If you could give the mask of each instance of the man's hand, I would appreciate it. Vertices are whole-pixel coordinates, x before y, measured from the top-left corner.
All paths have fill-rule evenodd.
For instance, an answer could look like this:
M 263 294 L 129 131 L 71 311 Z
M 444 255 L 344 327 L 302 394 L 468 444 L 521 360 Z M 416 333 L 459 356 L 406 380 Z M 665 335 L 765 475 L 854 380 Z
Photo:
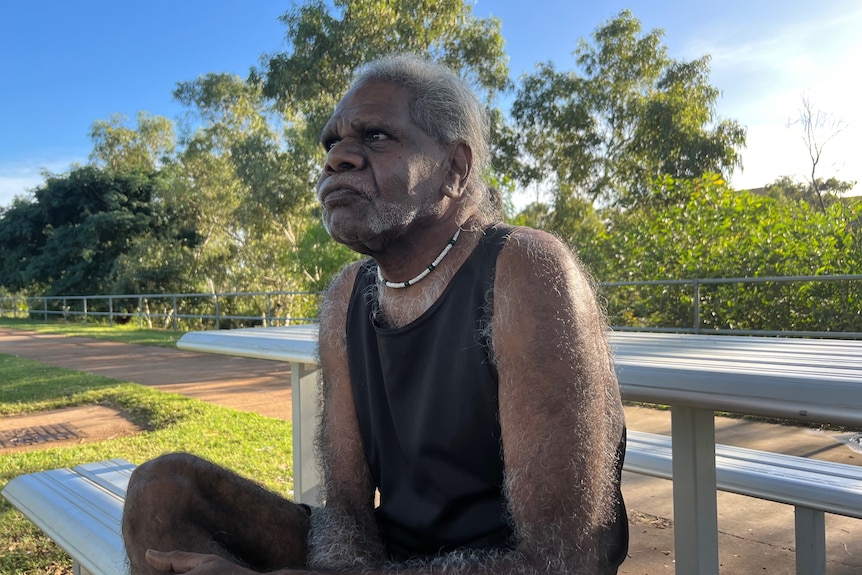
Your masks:
M 146 561 L 158 571 L 174 574 L 209 575 L 234 575 L 249 574 L 254 573 L 219 556 L 180 551 L 163 552 L 150 549 L 145 554 Z

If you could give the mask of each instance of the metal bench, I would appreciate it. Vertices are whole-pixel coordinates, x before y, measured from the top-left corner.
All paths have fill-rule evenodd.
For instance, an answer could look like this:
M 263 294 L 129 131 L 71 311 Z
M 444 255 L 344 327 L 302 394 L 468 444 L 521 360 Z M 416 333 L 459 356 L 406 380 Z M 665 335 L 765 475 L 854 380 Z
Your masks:
M 123 500 L 129 476 L 134 466 L 127 461 L 117 459 L 78 466 L 72 469 L 58 469 L 14 478 L 3 491 L 3 495 L 73 557 L 76 575 L 116 575 L 125 571 L 126 558 L 120 533 Z M 824 512 L 862 519 L 862 468 L 854 466 L 716 444 L 717 489 L 792 505 L 796 513 L 796 551 L 797 573 L 809 575 L 826 572 Z M 672 480 L 673 472 L 671 437 L 630 430 L 624 467 L 626 471 Z
M 791 505 L 795 507 L 796 569 L 797 574 L 825 574 L 826 557 L 824 512 L 862 519 L 862 467 L 716 444 L 715 451 L 717 489 Z M 668 479 L 673 479 L 672 437 L 630 430 L 624 469 L 630 472 Z
M 126 488 L 134 465 L 122 458 L 77 466 L 71 469 L 58 469 L 20 476 L 9 482 L 2 492 L 4 497 L 32 521 L 73 558 L 74 575 L 116 575 L 128 572 L 127 559 L 121 535 L 121 521 Z

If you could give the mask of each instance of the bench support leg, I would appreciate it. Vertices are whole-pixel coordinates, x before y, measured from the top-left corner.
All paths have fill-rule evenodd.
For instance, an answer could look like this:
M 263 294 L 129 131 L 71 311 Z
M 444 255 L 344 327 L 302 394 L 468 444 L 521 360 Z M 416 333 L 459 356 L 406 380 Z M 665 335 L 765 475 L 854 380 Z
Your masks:
M 719 575 L 716 483 L 714 414 L 713 411 L 673 406 L 672 411 L 672 451 L 675 557 L 676 563 L 675 572 L 681 574 Z
M 294 501 L 316 506 L 321 482 L 318 475 L 314 452 L 314 441 L 316 437 L 318 389 L 317 381 L 318 373 L 316 365 L 291 362 L 291 388 L 293 435 Z
M 825 521 L 824 512 L 796 506 L 795 513 L 796 559 L 796 575 L 825 575 L 826 571 L 825 536 Z

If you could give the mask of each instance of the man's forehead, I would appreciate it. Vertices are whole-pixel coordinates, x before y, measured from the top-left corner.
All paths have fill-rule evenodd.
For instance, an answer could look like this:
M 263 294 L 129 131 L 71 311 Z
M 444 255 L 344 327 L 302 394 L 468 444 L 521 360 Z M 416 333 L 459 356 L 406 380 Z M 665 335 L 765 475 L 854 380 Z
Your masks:
M 375 110 L 388 115 L 399 109 L 406 110 L 410 97 L 409 91 L 404 87 L 389 81 L 373 79 L 360 82 L 351 88 L 342 98 L 336 106 L 332 118 L 342 115 L 360 112 L 371 113 Z

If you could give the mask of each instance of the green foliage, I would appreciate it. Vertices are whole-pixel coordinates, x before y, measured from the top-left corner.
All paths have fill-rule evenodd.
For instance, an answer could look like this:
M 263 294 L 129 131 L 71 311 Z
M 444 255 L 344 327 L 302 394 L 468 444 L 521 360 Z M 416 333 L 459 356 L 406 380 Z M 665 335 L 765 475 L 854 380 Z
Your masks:
M 841 201 L 842 196 L 854 188 L 857 182 L 843 181 L 833 177 L 825 180 L 819 178 L 815 180 L 813 185 L 809 183 L 802 183 L 788 176 L 782 176 L 766 187 L 767 195 L 782 202 L 790 202 L 803 201 L 815 208 L 823 210 L 829 206 Z
M 460 70 L 491 101 L 495 93 L 509 87 L 508 70 L 498 18 L 480 19 L 473 16 L 471 6 L 462 0 L 406 0 L 395 3 L 379 0 L 336 0 L 330 3 L 313 0 L 290 10 L 281 17 L 287 28 L 288 52 L 269 56 L 264 70 L 257 73 L 264 83 L 264 94 L 278 101 L 282 108 L 305 118 L 315 140 L 325 120 L 348 87 L 355 70 L 363 64 L 376 58 L 397 52 L 426 54 L 456 70 Z
M 716 174 L 693 180 L 660 180 L 654 184 L 654 193 L 676 200 L 631 210 L 610 212 L 605 232 L 595 240 L 595 259 L 589 262 L 602 281 L 635 281 L 675 278 L 683 279 L 858 274 L 862 266 L 862 203 L 834 203 L 824 214 L 805 202 L 780 202 L 765 196 L 731 190 Z M 729 329 L 784 329 L 825 331 L 862 331 L 862 291 L 853 282 L 779 283 L 758 284 L 703 285 L 700 289 L 701 327 Z M 606 290 L 614 323 L 687 328 L 693 325 L 692 287 L 640 286 Z
M 260 287 L 260 277 L 268 277 L 288 289 L 296 289 L 285 275 L 279 258 L 285 251 L 284 244 L 292 239 L 294 214 L 310 200 L 304 186 L 297 183 L 296 170 L 284 148 L 287 144 L 277 132 L 271 111 L 258 86 L 250 84 L 235 76 L 223 74 L 208 74 L 190 82 L 181 83 L 173 95 L 188 108 L 188 116 L 196 120 L 198 128 L 184 137 L 185 148 L 178 158 L 178 171 L 184 175 L 183 185 L 176 189 L 177 199 L 187 203 L 195 217 L 196 228 L 203 238 L 200 249 L 195 252 L 195 263 L 199 273 L 199 289 L 213 291 L 252 290 Z
M 0 260 L 0 283 L 13 291 L 42 286 L 47 294 L 79 294 L 110 293 L 118 283 L 124 283 L 124 275 L 119 262 L 129 254 L 143 251 L 142 247 L 152 238 L 182 246 L 194 245 L 196 239 L 193 233 L 183 233 L 170 224 L 181 222 L 159 199 L 167 181 L 163 174 L 151 172 L 107 172 L 90 166 L 75 169 L 65 176 L 49 177 L 46 184 L 36 190 L 32 200 L 19 199 L 0 217 L 0 242 L 4 247 Z
M 717 119 L 714 107 L 720 92 L 709 84 L 709 56 L 688 62 L 669 59 L 659 29 L 642 34 L 640 22 L 627 10 L 595 30 L 591 43 L 581 40 L 574 54 L 580 71 L 558 71 L 552 63 L 540 64 L 535 72 L 523 78 L 511 112 L 520 130 L 520 146 L 528 155 L 517 171 L 521 181 L 551 181 L 554 195 L 575 195 L 592 201 L 597 200 L 629 206 L 636 205 L 649 196 L 649 181 L 666 174 L 679 178 L 693 178 L 707 172 L 725 172 L 740 164 L 739 149 L 745 143 L 745 130 L 734 121 Z
M 126 120 L 122 115 L 114 114 L 109 121 L 96 120 L 89 134 L 94 146 L 91 155 L 91 160 L 95 165 L 102 166 L 114 171 L 154 171 L 173 154 L 176 144 L 174 124 L 169 119 L 159 116 L 153 116 L 145 112 L 138 112 L 136 129 L 128 128 L 123 125 Z

